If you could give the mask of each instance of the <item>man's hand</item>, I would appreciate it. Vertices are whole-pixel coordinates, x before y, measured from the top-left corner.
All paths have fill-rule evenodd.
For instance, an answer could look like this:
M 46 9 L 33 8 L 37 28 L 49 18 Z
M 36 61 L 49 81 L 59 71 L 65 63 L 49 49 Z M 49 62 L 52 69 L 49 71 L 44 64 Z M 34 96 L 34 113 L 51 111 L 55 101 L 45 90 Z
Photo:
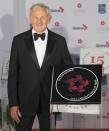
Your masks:
M 10 111 L 12 119 L 17 123 L 21 122 L 20 121 L 21 116 L 22 118 L 21 113 L 18 106 L 14 106 L 10 108 Z

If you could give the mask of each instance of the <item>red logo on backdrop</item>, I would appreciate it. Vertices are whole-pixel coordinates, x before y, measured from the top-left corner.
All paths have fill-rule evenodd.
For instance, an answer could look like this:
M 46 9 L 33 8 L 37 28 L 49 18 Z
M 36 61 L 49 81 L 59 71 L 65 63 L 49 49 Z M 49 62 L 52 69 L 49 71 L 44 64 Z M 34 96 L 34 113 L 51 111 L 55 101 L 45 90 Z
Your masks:
M 83 40 L 81 38 L 77 40 L 78 44 L 82 44 L 83 42 Z
M 106 41 L 106 47 L 109 47 L 109 41 Z
M 86 30 L 87 30 L 88 27 L 84 24 L 83 25 L 83 29 Z
M 61 7 L 59 7 L 61 13 L 62 12 L 63 14 L 64 10 L 62 7 Z
M 57 20 L 55 23 L 55 27 L 59 27 L 60 25 L 60 24 Z
M 107 23 L 105 21 L 101 21 L 100 24 L 102 26 L 103 26 Z
M 80 4 L 79 2 L 77 5 L 78 8 L 81 8 L 82 6 L 81 2 Z

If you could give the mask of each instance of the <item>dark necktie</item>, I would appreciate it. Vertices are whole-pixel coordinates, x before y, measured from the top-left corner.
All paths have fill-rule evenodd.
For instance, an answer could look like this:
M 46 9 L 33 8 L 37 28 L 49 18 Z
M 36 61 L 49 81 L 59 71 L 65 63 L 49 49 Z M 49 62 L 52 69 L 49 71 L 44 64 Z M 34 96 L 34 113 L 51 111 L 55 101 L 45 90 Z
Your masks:
M 45 40 L 45 33 L 40 34 L 34 33 L 34 39 L 35 41 L 39 39 L 37 38 L 41 38 L 41 40 Z

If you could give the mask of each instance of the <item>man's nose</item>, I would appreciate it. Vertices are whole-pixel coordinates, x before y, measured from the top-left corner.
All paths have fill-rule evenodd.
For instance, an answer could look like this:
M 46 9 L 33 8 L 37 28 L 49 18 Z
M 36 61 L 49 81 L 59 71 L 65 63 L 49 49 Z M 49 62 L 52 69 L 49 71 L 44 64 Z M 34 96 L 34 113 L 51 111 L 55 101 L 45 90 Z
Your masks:
M 39 18 L 37 19 L 38 23 L 41 23 L 43 21 L 41 20 L 43 19 Z

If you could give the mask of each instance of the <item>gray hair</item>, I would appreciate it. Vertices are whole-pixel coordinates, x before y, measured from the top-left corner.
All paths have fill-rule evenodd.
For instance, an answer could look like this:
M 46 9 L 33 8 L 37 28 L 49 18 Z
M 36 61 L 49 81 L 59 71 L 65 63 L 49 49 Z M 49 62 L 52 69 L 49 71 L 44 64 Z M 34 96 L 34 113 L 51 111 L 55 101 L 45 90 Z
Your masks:
M 49 7 L 46 5 L 42 3 L 39 3 L 32 5 L 30 9 L 30 16 L 34 8 L 40 7 L 44 8 L 47 12 L 48 15 L 51 15 L 51 11 Z

